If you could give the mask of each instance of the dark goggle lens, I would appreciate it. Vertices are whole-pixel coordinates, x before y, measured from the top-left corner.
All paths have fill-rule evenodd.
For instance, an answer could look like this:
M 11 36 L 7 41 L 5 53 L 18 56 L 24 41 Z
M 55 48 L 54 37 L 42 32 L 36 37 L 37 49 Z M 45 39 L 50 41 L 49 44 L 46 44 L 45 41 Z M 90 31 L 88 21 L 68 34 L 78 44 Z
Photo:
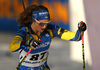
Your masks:
M 43 26 L 49 24 L 47 23 L 39 23 L 40 26 Z

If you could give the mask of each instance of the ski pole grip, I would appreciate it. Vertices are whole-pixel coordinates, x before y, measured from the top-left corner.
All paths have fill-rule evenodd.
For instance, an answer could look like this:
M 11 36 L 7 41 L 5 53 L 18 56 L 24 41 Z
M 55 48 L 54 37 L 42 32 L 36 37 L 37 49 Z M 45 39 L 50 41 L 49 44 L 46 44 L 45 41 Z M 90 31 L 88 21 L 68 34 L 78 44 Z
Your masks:
M 83 36 L 84 35 L 84 31 L 81 31 L 81 35 Z
M 33 50 L 34 48 L 34 46 L 32 46 L 31 45 L 30 50 Z M 40 37 L 38 40 L 41 42 L 41 41 Z
M 84 35 L 84 31 L 81 31 L 81 35 L 83 36 Z M 81 25 L 85 22 L 81 21 Z

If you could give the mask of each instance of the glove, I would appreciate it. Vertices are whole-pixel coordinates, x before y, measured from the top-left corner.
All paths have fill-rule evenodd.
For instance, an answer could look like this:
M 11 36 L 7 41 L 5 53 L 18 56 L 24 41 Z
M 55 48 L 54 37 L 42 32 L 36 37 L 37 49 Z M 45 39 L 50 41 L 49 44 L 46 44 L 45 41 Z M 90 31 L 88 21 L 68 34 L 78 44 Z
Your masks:
M 35 49 L 39 44 L 40 46 L 40 41 L 37 39 L 31 39 L 27 41 L 27 45 L 30 47 L 34 47 Z
M 86 24 L 82 21 L 78 23 L 78 29 L 81 31 L 85 31 L 87 29 Z

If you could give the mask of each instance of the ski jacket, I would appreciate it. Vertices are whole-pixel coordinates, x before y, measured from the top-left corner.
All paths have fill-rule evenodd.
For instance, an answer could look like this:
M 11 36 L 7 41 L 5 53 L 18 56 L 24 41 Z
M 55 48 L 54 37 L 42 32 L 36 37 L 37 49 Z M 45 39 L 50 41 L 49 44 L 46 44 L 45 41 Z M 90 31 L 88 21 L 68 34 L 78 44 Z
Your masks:
M 56 37 L 57 37 L 64 40 L 73 41 L 77 41 L 81 40 L 81 34 L 79 30 L 75 31 L 77 32 L 73 32 L 66 30 L 65 30 L 55 25 L 49 24 L 43 33 L 41 33 L 41 38 L 40 36 L 41 41 L 39 46 L 31 51 L 30 53 L 24 61 L 20 67 L 20 70 L 49 70 L 49 68 L 47 64 L 47 60 L 49 52 L 48 53 L 49 46 L 50 48 L 51 39 L 55 38 Z M 23 27 L 20 29 L 19 29 L 17 33 L 11 42 L 9 49 L 10 51 L 14 52 L 19 51 L 23 48 L 24 48 L 22 52 L 20 53 L 19 58 L 20 62 L 19 60 L 20 63 L 29 50 L 29 48 L 25 48 L 28 46 L 24 45 L 21 45 L 22 40 L 23 41 L 27 41 L 29 39 L 38 39 L 37 35 L 35 35 L 35 34 L 31 28 L 30 24 L 28 27 Z

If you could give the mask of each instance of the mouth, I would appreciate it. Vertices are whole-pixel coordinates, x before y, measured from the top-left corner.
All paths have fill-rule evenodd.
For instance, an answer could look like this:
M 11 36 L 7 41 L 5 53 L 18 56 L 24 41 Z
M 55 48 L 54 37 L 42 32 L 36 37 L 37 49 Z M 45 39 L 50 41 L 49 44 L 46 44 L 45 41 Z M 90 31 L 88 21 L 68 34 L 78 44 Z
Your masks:
M 41 29 L 44 31 L 46 29 Z

